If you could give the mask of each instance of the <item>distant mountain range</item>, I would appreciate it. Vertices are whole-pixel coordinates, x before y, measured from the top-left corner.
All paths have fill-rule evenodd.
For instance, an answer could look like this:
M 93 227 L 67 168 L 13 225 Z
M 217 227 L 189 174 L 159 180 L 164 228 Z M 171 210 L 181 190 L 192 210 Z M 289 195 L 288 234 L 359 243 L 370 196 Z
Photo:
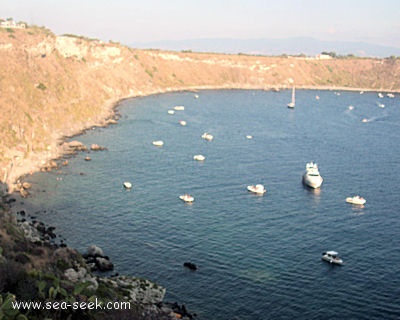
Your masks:
M 240 53 L 249 54 L 272 55 L 280 55 L 284 54 L 291 55 L 295 55 L 304 54 L 308 56 L 314 56 L 323 52 L 333 52 L 339 55 L 348 55 L 350 54 L 361 57 L 381 57 L 400 56 L 400 47 L 383 46 L 364 42 L 330 41 L 323 41 L 307 37 L 292 37 L 294 38 L 270 39 L 228 39 L 224 38 L 218 39 L 202 39 L 180 40 L 130 43 L 130 46 L 137 48 L 170 50 L 177 51 L 184 51 L 223 53 L 236 54 Z

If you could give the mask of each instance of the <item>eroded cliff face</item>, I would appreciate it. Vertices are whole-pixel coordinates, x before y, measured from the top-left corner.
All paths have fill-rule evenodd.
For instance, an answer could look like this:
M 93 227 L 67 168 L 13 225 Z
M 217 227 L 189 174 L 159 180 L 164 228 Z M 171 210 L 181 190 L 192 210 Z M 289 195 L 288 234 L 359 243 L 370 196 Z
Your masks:
M 63 137 L 72 135 L 93 125 L 103 125 L 112 115 L 112 108 L 120 99 L 169 91 L 210 88 L 224 88 L 263 89 L 289 87 L 294 80 L 297 87 L 353 88 L 392 91 L 400 90 L 400 61 L 391 59 L 372 59 L 320 60 L 308 58 L 247 56 L 183 52 L 169 52 L 153 50 L 137 50 L 114 43 L 108 43 L 75 36 L 56 36 L 44 28 L 31 27 L 23 30 L 0 29 L 0 181 L 7 183 L 11 187 L 19 176 L 37 170 L 49 160 L 60 155 L 60 142 Z

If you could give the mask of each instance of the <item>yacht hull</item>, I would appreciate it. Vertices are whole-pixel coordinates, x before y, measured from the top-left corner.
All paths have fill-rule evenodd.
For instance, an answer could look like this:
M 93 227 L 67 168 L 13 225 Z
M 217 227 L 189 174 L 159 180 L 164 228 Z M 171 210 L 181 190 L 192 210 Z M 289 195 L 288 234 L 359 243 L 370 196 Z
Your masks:
M 323 179 L 320 175 L 314 176 L 316 175 L 308 175 L 306 172 L 303 176 L 303 183 L 307 186 L 314 189 L 318 188 L 322 185 Z

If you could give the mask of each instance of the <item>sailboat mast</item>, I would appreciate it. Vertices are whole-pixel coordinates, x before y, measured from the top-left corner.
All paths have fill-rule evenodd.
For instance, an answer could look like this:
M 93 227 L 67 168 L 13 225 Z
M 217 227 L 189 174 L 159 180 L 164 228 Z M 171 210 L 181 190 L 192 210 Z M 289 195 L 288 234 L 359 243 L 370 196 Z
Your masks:
M 292 96 L 290 104 L 289 102 L 287 106 L 290 108 L 294 108 L 295 106 L 295 86 L 293 86 L 292 91 Z

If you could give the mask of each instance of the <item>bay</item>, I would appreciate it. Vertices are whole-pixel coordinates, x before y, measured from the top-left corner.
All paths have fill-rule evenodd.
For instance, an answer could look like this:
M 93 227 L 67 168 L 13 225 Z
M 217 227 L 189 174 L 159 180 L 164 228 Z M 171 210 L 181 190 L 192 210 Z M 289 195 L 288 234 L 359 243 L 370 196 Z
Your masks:
M 92 161 L 84 161 L 85 152 L 68 159 L 70 164 L 58 171 L 34 174 L 28 179 L 33 185 L 29 202 L 38 209 L 34 214 L 41 220 L 56 227 L 59 235 L 71 246 L 83 252 L 92 244 L 100 245 L 114 263 L 118 273 L 148 278 L 167 288 L 166 300 L 184 303 L 202 319 L 318 319 L 322 318 L 365 319 L 396 319 L 400 317 L 400 291 L 398 269 L 400 262 L 399 219 L 398 215 L 400 150 L 398 146 L 400 135 L 400 111 L 399 98 L 380 98 L 374 93 L 296 90 L 296 107 L 292 110 L 286 107 L 291 95 L 289 89 L 278 92 L 250 90 L 213 90 L 196 92 L 170 93 L 126 100 L 117 107 L 121 117 L 118 124 L 105 128 L 94 128 L 75 138 L 88 145 L 95 143 L 107 147 L 107 151 L 89 153 Z M 301 177 L 308 161 L 317 161 L 324 181 L 320 190 L 309 190 L 302 185 Z M 338 250 L 346 265 L 335 268 L 321 260 L 321 253 L 327 250 Z M 263 197 L 252 194 L 246 190 L 247 185 L 263 183 L 268 191 Z M 349 205 L 344 199 L 357 193 L 368 200 L 364 207 Z M 177 196 L 188 192 L 196 198 L 193 204 L 184 204 Z M 182 264 L 188 260 L 199 266 L 196 272 L 185 269 Z M 214 136 L 214 141 L 206 141 L 200 137 L 206 131 Z M 186 107 L 170 116 L 167 111 L 178 105 Z M 203 162 L 193 161 L 194 154 L 203 154 L 207 159 Z M 129 190 L 123 188 L 123 181 L 130 181 L 134 187 Z M 164 140 L 163 147 L 152 146 L 153 140 Z M 187 126 L 180 126 L 179 120 L 186 120 Z

